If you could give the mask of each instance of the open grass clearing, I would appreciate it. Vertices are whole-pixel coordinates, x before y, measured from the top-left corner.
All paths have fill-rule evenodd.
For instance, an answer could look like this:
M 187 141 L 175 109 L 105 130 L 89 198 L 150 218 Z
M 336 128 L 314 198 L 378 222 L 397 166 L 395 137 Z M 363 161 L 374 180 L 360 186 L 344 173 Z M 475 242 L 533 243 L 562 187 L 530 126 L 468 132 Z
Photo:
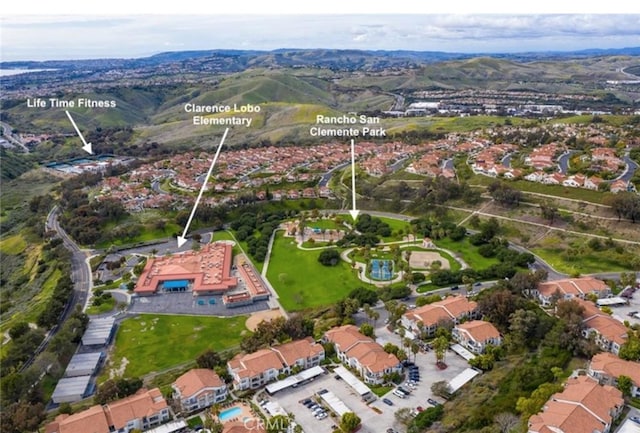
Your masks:
M 10 236 L 0 241 L 0 253 L 4 254 L 15 255 L 22 253 L 26 248 L 27 244 L 24 238 L 21 234 L 15 234 L 17 235 Z
M 267 277 L 278 293 L 280 302 L 287 311 L 300 310 L 311 307 L 329 305 L 344 297 L 356 287 L 369 285 L 358 279 L 353 269 L 346 262 L 340 261 L 336 266 L 330 267 L 321 265 L 318 261 L 319 251 L 308 251 L 300 250 L 292 238 L 285 238 L 282 231 L 278 231 L 274 243 L 267 273 Z
M 492 265 L 499 263 L 499 260 L 495 258 L 488 258 L 484 257 L 478 253 L 478 248 L 470 243 L 467 237 L 460 241 L 453 241 L 449 238 L 445 238 L 433 241 L 438 247 L 443 248 L 457 254 L 473 269 L 485 269 Z
M 109 366 L 104 369 L 101 379 L 105 380 L 109 378 L 109 372 L 113 370 L 123 370 L 123 377 L 139 377 L 152 372 L 157 372 L 185 362 L 192 361 L 201 353 L 207 349 L 221 351 L 238 346 L 243 336 L 250 334 L 245 326 L 246 316 L 223 318 L 203 316 L 169 315 L 148 315 L 144 314 L 125 320 L 119 325 Z M 170 346 L 179 343 L 179 350 Z
M 564 248 L 541 247 L 531 248 L 532 252 L 540 257 L 544 260 L 556 270 L 569 275 L 586 274 L 606 272 L 627 272 L 632 270 L 618 261 L 615 256 L 611 256 L 608 252 L 591 252 L 574 256 L 569 256 Z

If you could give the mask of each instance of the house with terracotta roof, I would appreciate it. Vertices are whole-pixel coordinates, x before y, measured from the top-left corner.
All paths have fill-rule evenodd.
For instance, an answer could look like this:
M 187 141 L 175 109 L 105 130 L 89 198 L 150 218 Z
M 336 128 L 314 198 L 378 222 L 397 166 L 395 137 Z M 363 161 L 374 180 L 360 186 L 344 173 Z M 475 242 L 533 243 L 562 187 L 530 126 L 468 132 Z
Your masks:
M 629 361 L 620 359 L 614 354 L 606 352 L 602 352 L 594 356 L 590 362 L 587 370 L 589 375 L 597 379 L 601 383 L 613 386 L 617 386 L 617 379 L 621 376 L 626 376 L 630 378 L 632 383 L 631 394 L 632 397 L 640 397 L 640 362 Z
M 396 372 L 400 372 L 402 369 L 400 362 L 396 356 L 385 352 L 381 345 L 377 343 L 371 338 L 360 333 L 357 327 L 353 325 L 346 325 L 328 330 L 323 337 L 323 341 L 333 343 L 338 357 L 344 364 L 355 369 L 362 377 L 365 383 L 374 384 L 380 384 L 384 382 L 384 376 Z
M 241 390 L 258 388 L 276 379 L 281 374 L 290 374 L 295 366 L 306 369 L 319 365 L 325 356 L 324 348 L 310 337 L 298 340 L 264 349 L 259 350 L 253 353 L 237 355 L 227 363 L 228 370 L 233 378 L 234 388 Z
M 489 322 L 481 320 L 473 320 L 456 325 L 453 329 L 452 334 L 453 338 L 463 346 L 472 352 L 480 354 L 484 352 L 485 348 L 489 345 L 498 346 L 502 343 L 501 335 L 495 326 Z
M 568 379 L 562 392 L 554 394 L 544 405 L 542 412 L 530 417 L 528 424 L 528 433 L 591 433 L 595 432 L 608 433 L 613 423 L 621 413 L 624 407 L 624 401 L 620 391 L 609 385 L 600 385 L 597 380 L 586 376 L 580 376 Z
M 65 414 L 58 415 L 53 422 L 49 423 L 45 428 L 45 433 L 128 433 L 135 429 L 143 431 L 151 428 L 170 420 L 171 416 L 169 407 L 158 387 L 150 390 L 142 389 L 135 394 L 126 398 L 112 402 L 102 406 L 96 405 L 86 410 L 71 415 Z
M 174 400 L 179 401 L 183 411 L 187 413 L 202 409 L 223 401 L 227 398 L 228 393 L 226 384 L 214 371 L 204 368 L 193 369 L 178 377 L 172 385 Z
M 554 298 L 566 300 L 576 298 L 584 299 L 588 294 L 594 294 L 599 298 L 603 298 L 611 294 L 611 289 L 602 281 L 592 277 L 582 277 L 580 278 L 574 278 L 550 281 L 542 282 L 538 284 L 537 289 L 533 294 L 538 297 L 539 301 L 544 306 L 551 305 Z
M 601 349 L 617 355 L 620 349 L 627 339 L 628 335 L 628 331 L 625 325 L 602 311 L 592 302 L 576 298 L 576 302 L 583 307 L 583 334 L 585 338 L 595 337 L 595 341 Z
M 419 333 L 420 329 L 418 323 L 422 322 L 422 332 L 427 336 L 434 336 L 438 326 L 445 321 L 450 321 L 455 324 L 459 323 L 464 319 L 475 319 L 477 314 L 477 303 L 474 301 L 469 301 L 466 297 L 460 296 L 451 296 L 439 301 L 412 310 L 405 313 L 401 319 L 402 325 L 407 329 L 415 333 Z

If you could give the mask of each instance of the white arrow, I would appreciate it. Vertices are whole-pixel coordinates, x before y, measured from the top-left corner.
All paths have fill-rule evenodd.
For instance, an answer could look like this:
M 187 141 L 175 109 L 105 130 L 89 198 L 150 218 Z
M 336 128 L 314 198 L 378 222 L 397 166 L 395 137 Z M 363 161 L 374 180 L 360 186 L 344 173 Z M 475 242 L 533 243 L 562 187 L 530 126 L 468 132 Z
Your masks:
M 65 110 L 65 112 L 73 126 L 78 135 L 83 143 L 83 145 L 82 149 L 90 154 L 93 154 L 92 149 L 92 145 L 91 143 L 87 143 L 85 139 L 76 124 L 74 120 L 69 112 Z
M 188 230 L 196 211 L 202 196 L 207 184 L 209 178 L 212 172 L 217 160 L 221 150 L 223 144 L 226 138 L 229 128 L 226 128 L 224 133 L 219 144 L 209 169 L 203 182 L 203 184 L 197 197 L 194 206 L 184 229 L 182 236 L 177 236 L 177 244 L 179 249 L 187 241 L 186 236 Z
M 354 139 L 351 139 L 351 152 L 352 174 L 352 210 L 349 211 L 355 223 L 360 211 L 356 207 L 356 196 L 355 173 L 355 146 Z

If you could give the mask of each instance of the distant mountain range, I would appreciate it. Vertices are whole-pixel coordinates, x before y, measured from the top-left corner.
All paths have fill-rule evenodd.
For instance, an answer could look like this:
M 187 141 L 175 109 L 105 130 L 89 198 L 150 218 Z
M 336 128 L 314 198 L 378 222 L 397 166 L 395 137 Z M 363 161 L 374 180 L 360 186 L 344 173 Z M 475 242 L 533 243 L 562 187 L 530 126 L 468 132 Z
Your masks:
M 414 51 L 396 50 L 392 51 L 376 50 L 298 49 L 286 48 L 269 51 L 243 50 L 213 50 L 164 52 L 148 57 L 128 59 L 116 58 L 77 60 L 23 61 L 0 62 L 0 69 L 89 69 L 94 70 L 149 68 L 172 64 L 178 64 L 188 70 L 209 69 L 209 63 L 215 63 L 215 70 L 222 72 L 236 72 L 251 67 L 316 67 L 346 70 L 380 70 L 392 67 L 417 67 L 427 64 L 445 61 L 469 59 L 479 57 L 489 57 L 521 62 L 552 60 L 575 59 L 598 56 L 640 56 L 640 46 L 616 49 L 591 49 L 576 51 L 556 51 L 509 53 L 455 53 L 431 51 Z

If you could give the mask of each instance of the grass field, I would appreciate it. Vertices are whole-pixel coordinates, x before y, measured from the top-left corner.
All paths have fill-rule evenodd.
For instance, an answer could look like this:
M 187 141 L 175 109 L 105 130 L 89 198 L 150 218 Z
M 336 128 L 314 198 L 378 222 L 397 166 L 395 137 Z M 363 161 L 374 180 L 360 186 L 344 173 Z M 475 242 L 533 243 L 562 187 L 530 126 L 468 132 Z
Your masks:
M 484 269 L 494 264 L 500 263 L 497 258 L 486 258 L 478 253 L 478 248 L 470 244 L 467 238 L 465 238 L 459 242 L 455 242 L 448 238 L 444 238 L 439 240 L 434 240 L 434 242 L 438 247 L 446 249 L 460 255 L 463 260 L 473 269 Z
M 116 336 L 110 367 L 104 369 L 102 378 L 107 380 L 110 369 L 119 369 L 125 361 L 124 377 L 139 377 L 154 371 L 159 371 L 194 359 L 201 353 L 207 349 L 219 351 L 236 347 L 244 335 L 249 335 L 249 331 L 245 328 L 246 316 L 239 316 L 231 318 L 222 318 L 202 316 L 166 315 L 141 315 L 134 318 L 127 319 L 121 323 Z M 179 342 L 179 350 L 171 345 Z
M 342 225 L 338 225 L 335 221 L 331 219 L 323 218 L 316 221 L 308 221 L 305 223 L 306 227 L 330 230 L 347 229 Z
M 568 261 L 563 256 L 564 249 L 560 248 L 553 248 L 537 247 L 530 250 L 552 266 L 557 271 L 571 275 L 578 274 L 586 274 L 604 272 L 620 272 L 631 271 L 631 269 L 624 267 L 614 258 L 610 257 L 605 253 L 592 252 L 588 254 L 581 255 L 574 261 Z
M 285 238 L 280 230 L 276 236 L 271 256 L 267 277 L 280 296 L 280 302 L 287 311 L 293 311 L 311 307 L 328 305 L 344 297 L 354 288 L 368 285 L 358 279 L 348 264 L 341 261 L 336 267 L 325 267 L 317 261 L 320 251 L 305 251 L 298 249 L 294 242 L 291 238 Z
M 6 238 L 0 241 L 0 253 L 4 254 L 15 255 L 22 253 L 26 249 L 27 245 L 25 240 L 22 235 L 18 234 Z
M 111 297 L 106 301 L 103 301 L 100 305 L 96 306 L 97 305 L 92 305 L 86 309 L 86 314 L 93 315 L 99 314 L 106 313 L 114 309 L 116 304 L 115 298 Z

